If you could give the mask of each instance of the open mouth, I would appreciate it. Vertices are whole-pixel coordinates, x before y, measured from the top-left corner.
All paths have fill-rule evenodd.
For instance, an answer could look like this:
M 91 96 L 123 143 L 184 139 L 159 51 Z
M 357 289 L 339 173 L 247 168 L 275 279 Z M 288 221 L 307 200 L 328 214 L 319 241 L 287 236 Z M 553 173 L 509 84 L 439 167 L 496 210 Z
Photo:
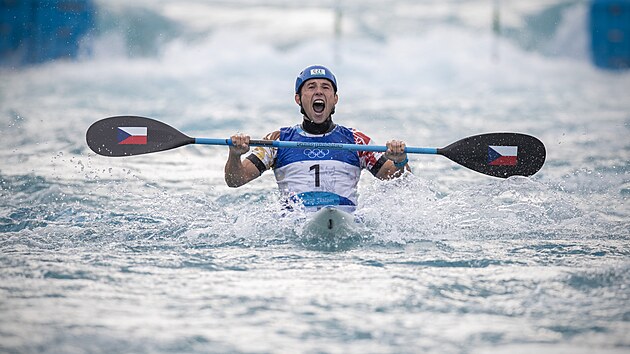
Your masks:
M 313 110 L 317 113 L 321 113 L 324 111 L 325 107 L 325 103 L 323 100 L 319 99 L 318 99 L 313 102 Z

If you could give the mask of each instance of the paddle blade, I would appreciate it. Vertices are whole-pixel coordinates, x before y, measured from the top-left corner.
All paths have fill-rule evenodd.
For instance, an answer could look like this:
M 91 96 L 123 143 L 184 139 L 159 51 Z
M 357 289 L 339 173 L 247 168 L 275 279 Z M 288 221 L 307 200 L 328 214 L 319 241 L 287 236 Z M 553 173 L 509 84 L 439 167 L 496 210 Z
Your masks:
M 535 137 L 517 133 L 488 133 L 469 137 L 456 142 L 444 148 L 438 150 L 438 154 L 443 155 L 457 163 L 475 171 L 488 175 L 503 178 L 507 178 L 514 175 L 531 176 L 541 169 L 545 161 L 546 151 L 544 144 Z
M 87 143 L 91 150 L 100 155 L 113 157 L 139 155 L 172 149 L 178 147 L 188 144 L 194 143 L 194 139 L 185 135 L 174 128 L 164 123 L 148 118 L 133 116 L 119 116 L 102 119 L 91 125 L 87 131 L 86 136 Z

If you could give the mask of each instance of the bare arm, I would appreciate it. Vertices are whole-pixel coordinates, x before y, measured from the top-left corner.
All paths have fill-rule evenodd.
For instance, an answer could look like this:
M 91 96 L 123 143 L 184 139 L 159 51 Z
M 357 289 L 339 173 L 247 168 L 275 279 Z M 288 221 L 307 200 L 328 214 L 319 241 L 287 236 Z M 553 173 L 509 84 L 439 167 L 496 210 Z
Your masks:
M 386 143 L 387 149 L 384 155 L 389 160 L 385 162 L 376 175 L 378 179 L 386 180 L 399 177 L 406 171 L 412 172 L 407 162 L 403 166 L 397 167 L 395 163 L 401 163 L 407 159 L 407 155 L 404 151 L 406 146 L 404 142 L 393 140 Z
M 260 176 L 260 172 L 256 166 L 250 161 L 246 159 L 241 161 L 241 156 L 249 151 L 249 143 L 250 137 L 245 135 L 235 135 L 231 137 L 234 144 L 229 146 L 229 153 L 224 172 L 224 177 L 226 182 L 229 187 L 239 187 L 247 183 Z

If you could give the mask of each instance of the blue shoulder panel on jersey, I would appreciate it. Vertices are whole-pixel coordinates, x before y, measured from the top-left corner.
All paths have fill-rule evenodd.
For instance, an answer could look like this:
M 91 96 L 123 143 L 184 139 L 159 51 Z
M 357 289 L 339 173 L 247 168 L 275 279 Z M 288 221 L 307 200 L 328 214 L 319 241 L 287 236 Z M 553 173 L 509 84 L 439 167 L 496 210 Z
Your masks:
M 278 168 L 293 163 L 303 161 L 330 160 L 335 160 L 361 167 L 357 151 L 340 150 L 321 148 L 307 148 L 303 149 L 283 148 L 278 148 L 278 151 L 274 167 Z M 353 133 L 351 129 L 337 125 L 331 132 L 321 136 L 307 136 L 298 124 L 294 126 L 280 129 L 280 141 L 330 143 L 355 144 Z

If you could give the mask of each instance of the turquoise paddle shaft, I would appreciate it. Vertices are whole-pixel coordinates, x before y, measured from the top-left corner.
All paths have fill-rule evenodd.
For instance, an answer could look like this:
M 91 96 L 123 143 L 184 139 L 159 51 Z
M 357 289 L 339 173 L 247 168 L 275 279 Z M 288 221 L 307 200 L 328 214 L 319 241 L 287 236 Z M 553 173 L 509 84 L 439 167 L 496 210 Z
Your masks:
M 250 146 L 263 146 L 281 148 L 313 148 L 356 151 L 386 152 L 387 146 L 373 145 L 350 144 L 332 143 L 301 142 L 270 140 L 250 140 Z M 195 144 L 216 145 L 232 145 L 231 139 L 195 138 Z M 406 153 L 429 154 L 437 154 L 437 148 L 406 147 L 405 151 Z

